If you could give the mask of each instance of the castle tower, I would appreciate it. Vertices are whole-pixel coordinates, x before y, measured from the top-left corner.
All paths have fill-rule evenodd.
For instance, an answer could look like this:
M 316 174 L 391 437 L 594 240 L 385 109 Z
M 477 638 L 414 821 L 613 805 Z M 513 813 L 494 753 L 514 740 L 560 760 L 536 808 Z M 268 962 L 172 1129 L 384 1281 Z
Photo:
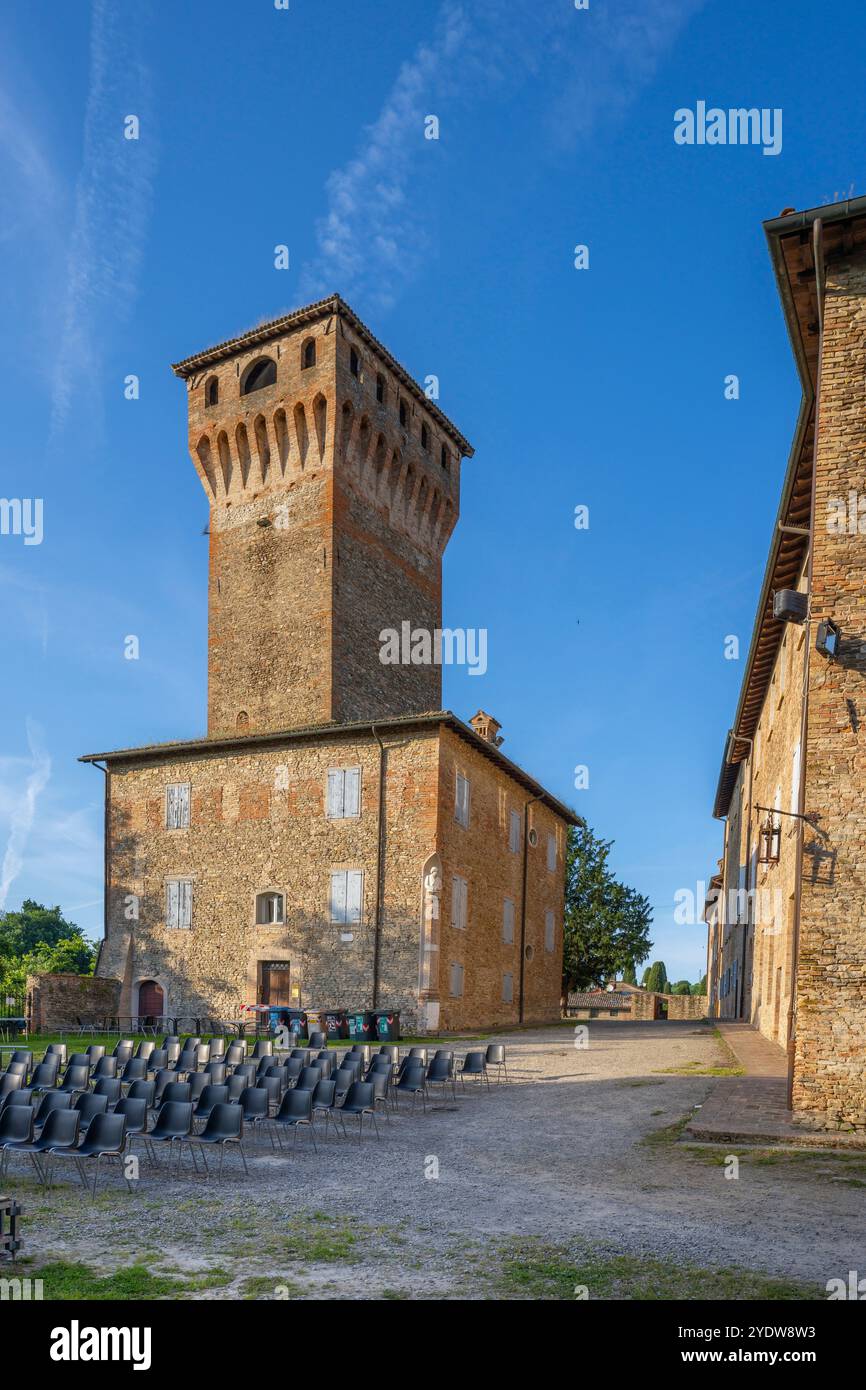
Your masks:
M 214 737 L 433 711 L 441 707 L 441 667 L 382 663 L 380 633 L 386 629 L 441 627 L 441 557 L 458 518 L 461 459 L 473 455 L 471 446 L 337 295 L 183 360 L 172 369 L 188 383 L 189 450 L 210 503 L 208 735 Z

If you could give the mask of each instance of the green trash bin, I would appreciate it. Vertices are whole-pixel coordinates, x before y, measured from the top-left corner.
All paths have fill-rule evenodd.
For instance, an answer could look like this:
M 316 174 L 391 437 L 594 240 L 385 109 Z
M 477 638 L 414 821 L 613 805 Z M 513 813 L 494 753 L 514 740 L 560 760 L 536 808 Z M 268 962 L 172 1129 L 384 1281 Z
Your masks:
M 400 1010 L 375 1010 L 372 1016 L 374 1037 L 381 1043 L 400 1041 Z
M 370 1024 L 370 1012 L 365 1010 L 351 1010 L 346 1013 L 348 1037 L 353 1043 L 362 1043 L 369 1042 L 375 1035 Z

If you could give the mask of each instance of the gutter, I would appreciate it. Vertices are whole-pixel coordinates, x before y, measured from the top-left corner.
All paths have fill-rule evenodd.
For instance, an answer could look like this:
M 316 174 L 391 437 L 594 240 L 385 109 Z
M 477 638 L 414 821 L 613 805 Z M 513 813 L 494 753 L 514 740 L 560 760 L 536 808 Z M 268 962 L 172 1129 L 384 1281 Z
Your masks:
M 535 796 L 524 802 L 523 815 L 522 895 L 521 900 L 520 948 L 519 999 L 519 1023 L 524 1024 L 525 1008 L 526 922 L 528 860 L 528 831 L 529 827 L 528 820 L 529 807 L 543 798 Z
M 385 748 L 374 723 L 371 730 L 379 748 L 379 783 L 378 790 L 377 823 L 376 879 L 375 888 L 373 964 L 372 1008 L 377 1009 L 379 1000 L 381 924 L 383 889 L 382 875 L 384 855 L 386 759 Z
M 94 760 L 90 763 L 104 774 L 104 818 L 103 875 L 103 938 L 98 947 L 97 959 L 94 966 L 94 976 L 98 971 L 103 947 L 107 939 L 108 931 L 109 905 L 109 832 L 110 772 L 109 768 Z

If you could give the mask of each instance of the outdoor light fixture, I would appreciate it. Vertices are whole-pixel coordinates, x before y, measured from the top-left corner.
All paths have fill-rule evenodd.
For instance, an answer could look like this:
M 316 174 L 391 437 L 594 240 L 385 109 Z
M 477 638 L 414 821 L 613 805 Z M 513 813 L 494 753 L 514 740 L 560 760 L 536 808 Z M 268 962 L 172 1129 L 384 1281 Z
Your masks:
M 758 859 L 758 863 L 771 864 L 778 863 L 780 858 L 781 825 L 776 823 L 776 818 L 772 814 L 767 817 L 760 830 Z
M 808 607 L 808 595 L 795 590 L 783 589 L 775 592 L 773 596 L 773 617 L 786 622 L 802 623 L 806 620 Z
M 841 637 L 841 628 L 830 618 L 818 624 L 816 639 L 816 651 L 829 658 L 837 658 Z

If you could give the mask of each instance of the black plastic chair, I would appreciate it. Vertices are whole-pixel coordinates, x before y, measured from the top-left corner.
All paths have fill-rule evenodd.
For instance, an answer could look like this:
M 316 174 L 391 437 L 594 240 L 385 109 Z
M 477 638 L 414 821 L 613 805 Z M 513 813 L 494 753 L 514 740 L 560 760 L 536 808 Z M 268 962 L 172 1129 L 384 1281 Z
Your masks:
M 418 1059 L 407 1059 L 408 1064 L 402 1071 L 394 1088 L 394 1093 L 395 1108 L 397 1104 L 397 1097 L 404 1094 L 412 1096 L 412 1113 L 414 1114 L 418 1096 L 421 1095 L 424 1112 L 426 1113 L 426 1066 Z
M 10 1106 L 17 1107 L 32 1106 L 34 1092 L 29 1088 L 9 1091 L 0 1101 L 0 1110 L 4 1109 Z
M 285 1073 L 288 1087 L 293 1085 L 304 1068 L 305 1062 L 300 1058 L 290 1057 L 285 1064 L 283 1069 Z
M 209 1172 L 205 1155 L 207 1145 L 219 1146 L 220 1154 L 218 1181 L 222 1180 L 224 1156 L 228 1145 L 236 1145 L 244 1167 L 244 1171 L 248 1176 L 248 1167 L 243 1149 L 244 1113 L 241 1106 L 227 1103 L 217 1103 L 211 1111 L 204 1129 L 201 1133 L 190 1138 L 189 1143 L 199 1146 L 206 1176 Z
M 119 1041 L 113 1050 L 113 1055 L 118 1059 L 118 1067 L 122 1069 L 133 1056 L 135 1048 L 134 1040 L 130 1039 L 125 1039 Z
M 378 1126 L 375 1113 L 373 1083 L 354 1081 L 350 1087 L 341 1108 L 335 1112 L 339 1119 L 346 1138 L 345 1121 L 345 1115 L 353 1115 L 358 1118 L 359 1126 L 358 1136 L 360 1144 L 362 1136 L 364 1115 L 370 1115 L 378 1138 L 379 1136 Z
M 227 1067 L 224 1061 L 211 1059 L 206 1065 L 204 1074 L 209 1078 L 208 1084 L 217 1085 L 221 1085 L 225 1083 L 227 1075 Z
M 308 1058 L 309 1052 L 309 1048 L 294 1047 L 290 1053 L 290 1060 L 301 1060 L 303 1063 Z
M 276 1077 L 280 1084 L 280 1097 L 289 1087 L 289 1075 L 287 1067 L 276 1063 L 272 1063 L 265 1074 L 265 1079 L 272 1077 Z
M 133 1081 L 147 1079 L 149 1070 L 148 1060 L 144 1058 L 132 1058 L 127 1061 L 123 1068 L 121 1079 L 125 1085 L 131 1084 Z
M 354 1068 L 344 1068 L 340 1067 L 337 1071 L 333 1079 L 335 1085 L 336 1096 L 338 1103 L 347 1095 L 351 1085 L 357 1081 L 357 1070 Z
M 176 1144 L 178 1148 L 177 1169 L 179 1174 L 183 1143 L 191 1137 L 193 1121 L 193 1107 L 191 1102 L 172 1101 L 162 1106 L 158 1112 L 155 1126 L 147 1136 L 151 1154 L 155 1158 L 155 1143 L 166 1143 L 169 1149 L 168 1162 L 168 1170 L 170 1174 Z
M 230 1044 L 225 1053 L 225 1062 L 228 1068 L 235 1068 L 244 1062 L 246 1057 L 246 1045 L 241 1041 L 237 1041 Z
M 167 1085 L 172 1084 L 177 1082 L 177 1078 L 176 1073 L 169 1069 L 160 1069 L 156 1074 L 154 1079 L 155 1083 L 155 1091 L 154 1104 L 159 1104 L 163 1093 Z
M 17 1076 L 21 1078 L 20 1084 L 23 1085 L 28 1075 L 29 1068 L 26 1062 L 10 1062 L 3 1074 L 5 1076 Z
M 30 1089 L 35 1090 L 49 1090 L 56 1087 L 59 1063 L 59 1056 L 56 1063 L 39 1063 L 34 1069 L 30 1079 Z
M 137 1101 L 143 1101 L 148 1109 L 155 1105 L 156 1083 L 154 1079 L 141 1079 L 133 1082 L 128 1091 L 126 1098 Z
M 384 1108 L 385 1116 L 389 1123 L 391 1119 L 390 1112 L 390 1084 L 391 1080 L 390 1069 L 378 1070 L 372 1066 L 366 1077 L 366 1084 L 371 1084 L 373 1091 L 373 1107 L 380 1103 Z
M 496 1068 L 497 1084 L 501 1081 L 503 1073 L 507 1084 L 508 1076 L 504 1044 L 491 1044 L 486 1048 L 485 1060 L 487 1069 Z
M 453 1070 L 453 1064 L 451 1056 L 440 1056 L 436 1054 L 428 1065 L 425 1079 L 428 1090 L 431 1086 L 441 1085 L 444 1091 L 450 1085 L 453 1097 L 456 1101 L 456 1085 Z
M 105 1057 L 106 1049 L 104 1045 L 90 1044 L 86 1050 L 86 1055 L 91 1059 L 91 1065 L 96 1064 Z
M 95 1081 L 105 1078 L 112 1079 L 117 1076 L 117 1060 L 114 1056 L 107 1057 L 103 1056 L 97 1060 L 92 1072 L 92 1079 Z
M 320 1080 L 324 1079 L 319 1066 L 309 1065 L 303 1067 L 298 1076 L 294 1089 L 313 1091 Z
M 121 1078 L 101 1077 L 94 1083 L 92 1094 L 103 1096 L 107 1098 L 109 1106 L 114 1106 L 121 1097 L 122 1093 L 122 1087 Z M 132 1083 L 135 1085 L 143 1083 Z
M 162 1109 L 166 1104 L 185 1103 L 191 1103 L 191 1087 L 189 1082 L 173 1081 L 166 1084 L 157 1102 Z
M 154 1039 L 144 1039 L 139 1042 L 135 1053 L 135 1057 L 141 1059 L 148 1060 L 156 1049 L 156 1043 Z
M 258 1060 L 265 1057 L 273 1057 L 273 1042 L 270 1040 L 264 1040 L 260 1039 L 255 1044 L 251 1056 L 252 1060 Z
M 180 1039 L 179 1035 L 165 1035 L 162 1039 L 159 1045 L 159 1049 L 166 1049 L 171 1045 L 176 1044 L 180 1047 Z
M 485 1083 L 489 1092 L 490 1084 L 486 1066 L 485 1053 L 481 1050 L 468 1052 L 465 1057 L 460 1072 L 461 1083 L 464 1090 L 467 1076 L 474 1078 L 478 1081 Z
M 426 1065 L 428 1061 L 428 1048 L 421 1046 L 417 1046 L 409 1048 L 408 1058 L 411 1060 L 419 1060 Z
M 188 1074 L 186 1083 L 190 1089 L 189 1099 L 195 1103 L 207 1085 L 212 1084 L 210 1076 L 206 1073 L 202 1071 L 197 1071 Z
M 169 1053 L 167 1049 L 154 1049 L 145 1060 L 147 1064 L 147 1073 L 148 1077 L 154 1077 L 159 1070 L 169 1070 Z
M 72 1092 L 55 1091 L 47 1091 L 43 1096 L 35 1113 L 34 1126 L 35 1131 L 40 1132 L 51 1112 L 56 1109 L 67 1110 L 72 1109 L 73 1096 Z
M 219 1104 L 229 1104 L 229 1088 L 227 1084 L 208 1084 L 203 1089 L 194 1107 L 194 1117 L 196 1121 L 208 1119 L 215 1106 Z
M 336 1081 L 332 1079 L 321 1079 L 312 1094 L 312 1117 L 314 1121 L 317 1115 L 324 1115 L 326 1132 L 329 1119 L 339 1137 L 340 1132 L 333 1114 L 336 1107 Z
M 235 1067 L 233 1072 L 233 1076 L 242 1076 L 247 1078 L 247 1084 L 250 1086 L 254 1085 L 258 1070 L 258 1066 L 256 1062 L 244 1062 Z
M 84 1136 L 88 1131 L 90 1126 L 96 1116 L 107 1113 L 108 1109 L 108 1098 L 100 1094 L 85 1092 L 78 1095 L 73 1108 L 78 1111 L 80 1119 L 80 1133 Z
M 229 1101 L 232 1103 L 237 1103 L 242 1093 L 248 1086 L 248 1077 L 234 1073 L 228 1077 L 227 1083 L 229 1094 Z
M 85 1136 L 77 1148 L 58 1152 L 55 1156 L 60 1157 L 67 1156 L 75 1161 L 83 1184 L 86 1185 L 86 1160 L 94 1161 L 94 1173 L 91 1199 L 95 1200 L 101 1159 L 117 1158 L 122 1165 L 127 1146 L 126 1119 L 124 1114 L 115 1112 L 111 1114 L 101 1114 L 94 1116 Z M 124 1175 L 129 1191 L 133 1190 L 132 1183 L 124 1171 Z
M 270 1097 L 268 1091 L 262 1087 L 252 1086 L 247 1086 L 242 1092 L 237 1102 L 243 1113 L 245 1125 L 251 1126 L 255 1135 L 268 1126 L 270 1119 Z M 272 1147 L 274 1147 L 273 1133 L 269 1130 Z
M 258 1078 L 256 1084 L 256 1089 L 263 1089 L 267 1091 L 269 1099 L 270 1112 L 274 1114 L 278 1107 L 283 1093 L 283 1087 L 279 1076 L 266 1075 Z
M 29 1153 L 40 1181 L 44 1187 L 49 1188 L 51 1184 L 53 1158 L 59 1153 L 75 1148 L 78 1142 L 80 1126 L 80 1114 L 76 1109 L 53 1109 L 48 1116 L 39 1136 L 28 1149 L 20 1151 Z
M 47 1048 L 42 1061 L 47 1060 L 48 1056 L 55 1056 L 59 1059 L 56 1067 L 66 1064 L 68 1052 L 67 1051 L 67 1044 L 50 1044 Z
M 308 1045 L 308 1049 L 318 1050 L 326 1047 L 328 1039 L 326 1032 L 320 1031 L 314 1031 L 309 1034 Z
M 0 1112 L 0 1176 L 5 1180 L 9 1156 L 16 1150 L 28 1150 L 32 1144 L 34 1132 L 34 1115 L 32 1107 L 7 1107 Z
M 26 1049 L 17 1049 L 11 1054 L 10 1063 L 25 1063 L 27 1068 L 28 1072 L 33 1068 L 33 1054 L 32 1050 Z
M 87 1052 L 76 1052 L 71 1055 L 68 1060 L 67 1066 L 86 1066 L 90 1072 L 95 1065 L 95 1059 L 92 1059 Z
M 317 1054 L 315 1064 L 321 1066 L 323 1079 L 330 1079 L 337 1069 L 337 1057 L 335 1052 L 324 1049 Z
M 313 1091 L 291 1088 L 284 1096 L 274 1121 L 275 1130 L 282 1150 L 282 1130 L 287 1127 L 293 1129 L 293 1150 L 296 1146 L 298 1129 L 307 1126 L 316 1153 L 317 1149 L 312 1121 L 313 1113 Z
M 124 1116 L 126 1121 L 126 1134 L 129 1139 L 147 1134 L 148 1124 L 148 1108 L 147 1101 L 141 1097 L 135 1097 L 130 1094 L 121 1098 L 112 1113 Z M 135 1083 L 142 1086 L 152 1083 Z
M 89 1089 L 90 1081 L 89 1065 L 70 1063 L 65 1070 L 63 1081 L 60 1087 L 61 1091 L 85 1091 Z

